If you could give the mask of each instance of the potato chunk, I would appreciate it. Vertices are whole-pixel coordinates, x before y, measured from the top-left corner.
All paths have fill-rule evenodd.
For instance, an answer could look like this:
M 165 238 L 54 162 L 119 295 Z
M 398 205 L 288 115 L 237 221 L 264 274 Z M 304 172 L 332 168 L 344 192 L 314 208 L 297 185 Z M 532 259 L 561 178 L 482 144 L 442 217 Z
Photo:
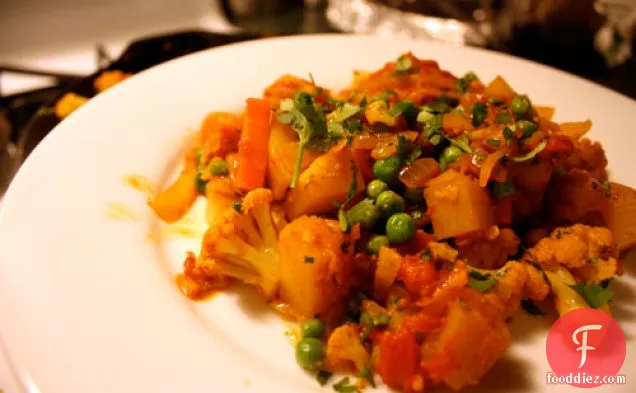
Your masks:
M 350 148 L 334 148 L 329 152 L 319 157 L 300 175 L 297 186 L 289 191 L 285 204 L 286 215 L 291 219 L 307 214 L 326 213 L 334 210 L 334 200 L 341 202 L 345 200 L 352 183 L 354 171 L 357 177 L 357 193 L 362 192 L 365 188 L 364 180 L 360 171 L 355 169 L 355 160 Z
M 336 221 L 326 220 L 316 217 L 303 216 L 293 221 L 284 228 L 280 234 L 279 241 L 280 263 L 280 293 L 281 299 L 290 306 L 296 316 L 300 318 L 310 318 L 325 311 L 335 304 L 347 292 L 351 268 L 351 255 L 343 251 L 342 244 L 348 241 L 348 235 L 341 232 Z

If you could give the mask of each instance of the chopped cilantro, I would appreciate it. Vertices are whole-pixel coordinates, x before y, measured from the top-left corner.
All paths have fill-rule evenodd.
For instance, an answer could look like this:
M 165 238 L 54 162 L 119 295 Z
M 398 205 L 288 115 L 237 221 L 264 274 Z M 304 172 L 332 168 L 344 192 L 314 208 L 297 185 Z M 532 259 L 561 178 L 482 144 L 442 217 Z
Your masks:
M 498 106 L 502 105 L 504 102 L 504 101 L 498 98 L 493 97 L 493 98 L 490 99 L 490 101 L 493 105 Z
M 420 255 L 420 259 L 423 261 L 430 261 L 431 259 L 431 252 L 427 249 L 423 251 L 422 251 Z
M 471 288 L 478 290 L 480 292 L 485 292 L 489 290 L 491 288 L 497 283 L 497 279 L 489 279 L 485 280 L 469 280 L 468 284 L 467 285 Z
M 486 142 L 486 144 L 497 148 L 501 147 L 501 141 L 497 139 L 487 139 Z
M 540 143 L 531 151 L 523 155 L 515 157 L 511 157 L 510 159 L 515 162 L 523 162 L 528 161 L 535 158 L 539 153 L 545 149 L 547 145 L 547 141 L 545 140 Z
M 335 391 L 339 393 L 354 393 L 358 392 L 358 390 L 356 386 L 350 383 L 350 381 L 349 377 L 345 377 L 339 381 L 332 386 L 334 390 Z
M 363 369 L 360 370 L 357 375 L 362 378 L 363 378 L 368 381 L 370 385 L 374 388 L 376 387 L 373 374 L 373 357 L 370 358 L 368 362 Z
M 599 308 L 604 305 L 609 303 L 613 297 L 613 293 L 609 288 L 604 288 L 600 285 L 596 283 L 591 283 L 579 282 L 579 283 L 569 286 L 573 289 L 593 308 Z
M 349 232 L 350 228 L 350 224 L 348 221 L 346 211 L 343 207 L 338 210 L 338 219 L 340 226 L 342 232 L 347 233 Z
M 314 263 L 314 257 L 312 256 L 304 256 L 304 262 L 310 264 Z
M 487 116 L 488 110 L 487 106 L 480 102 L 478 102 L 473 105 L 472 112 L 472 124 L 476 127 L 482 124 Z
M 498 199 L 507 197 L 512 195 L 515 191 L 514 184 L 509 179 L 504 182 L 490 182 L 490 189 L 491 193 L 494 197 Z
M 389 315 L 383 312 L 382 311 L 374 320 L 374 326 L 378 327 L 382 327 L 387 326 L 390 320 L 390 319 Z
M 609 198 L 612 196 L 611 187 L 610 181 L 606 180 L 603 182 L 603 190 L 606 197 Z
M 465 93 L 468 89 L 470 85 L 474 80 L 478 80 L 478 79 L 477 75 L 473 72 L 472 71 L 467 73 L 461 78 L 457 81 L 455 87 L 457 91 L 461 93 Z
M 281 112 L 278 116 L 279 121 L 290 125 L 299 134 L 299 143 L 296 161 L 290 184 L 290 189 L 296 186 L 300 171 L 304 149 L 309 148 L 316 150 L 324 150 L 327 146 L 328 129 L 323 111 L 314 104 L 312 96 L 305 92 L 299 91 L 294 94 L 294 98 L 282 100 L 279 107 Z
M 505 127 L 503 130 L 503 135 L 507 142 L 510 143 L 514 136 L 514 130 L 510 127 Z
M 326 385 L 333 374 L 327 371 L 321 370 L 317 373 L 316 379 L 320 385 L 320 386 L 324 386 Z
M 389 110 L 389 114 L 393 117 L 397 117 L 406 113 L 410 111 L 416 110 L 416 108 L 413 102 L 406 100 L 401 100 L 392 105 L 390 109 Z
M 508 123 L 512 120 L 512 116 L 509 113 L 505 112 L 504 113 L 500 113 L 496 115 L 495 122 L 497 124 L 504 124 Z
M 412 59 L 408 56 L 405 55 L 398 58 L 395 63 L 395 75 L 399 76 L 403 76 L 408 74 L 409 72 L 418 70 L 413 66 Z
M 373 99 L 373 101 L 384 101 L 387 103 L 389 102 L 390 96 L 398 94 L 394 91 L 389 89 L 386 89 Z
M 463 308 L 467 310 L 470 310 L 470 307 L 463 299 L 459 299 L 459 305 Z
M 361 107 L 357 105 L 345 102 L 342 106 L 339 107 L 335 110 L 329 115 L 332 121 L 340 123 L 347 119 L 351 118 L 361 111 Z
M 451 143 L 452 144 L 458 147 L 463 151 L 469 154 L 473 154 L 473 150 L 470 145 L 468 138 L 464 135 L 462 135 L 458 137 L 460 138 L 451 138 L 447 137 L 447 138 Z
M 477 280 L 485 280 L 489 279 L 489 275 L 485 274 L 483 274 L 477 270 L 473 269 L 470 269 L 468 273 L 468 276 Z
M 588 258 L 588 262 L 591 263 L 597 263 L 601 261 L 601 258 L 600 258 L 596 256 Z
M 561 239 L 563 234 L 562 233 L 559 229 L 556 233 L 556 239 Z

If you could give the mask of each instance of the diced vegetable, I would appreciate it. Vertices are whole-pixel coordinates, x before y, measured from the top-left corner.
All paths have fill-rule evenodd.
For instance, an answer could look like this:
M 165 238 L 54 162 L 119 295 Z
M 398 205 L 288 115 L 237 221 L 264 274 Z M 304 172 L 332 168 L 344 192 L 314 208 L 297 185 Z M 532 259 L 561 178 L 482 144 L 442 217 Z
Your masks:
M 548 120 L 552 120 L 553 117 L 555 112 L 555 108 L 554 107 L 542 106 L 534 106 L 534 108 L 536 112 L 539 117 Z
M 437 178 L 430 181 L 424 191 L 424 196 L 428 206 L 436 238 L 443 239 L 465 235 L 485 230 L 493 224 L 493 215 L 488 192 L 468 176 L 459 173 L 453 170 L 449 170 Z
M 289 191 L 285 203 L 285 209 L 290 220 L 304 214 L 326 213 L 334 209 L 334 200 L 341 202 L 346 199 L 355 173 L 357 186 L 356 195 L 365 190 L 364 180 L 359 171 L 355 170 L 355 163 L 350 148 L 336 148 L 320 156 L 300 175 L 297 187 Z M 352 171 L 352 162 L 354 163 Z
M 379 249 L 378 261 L 375 273 L 373 286 L 374 294 L 378 299 L 383 299 L 388 292 L 389 289 L 396 279 L 402 262 L 402 257 L 398 252 L 390 248 L 385 246 Z
M 176 181 L 158 194 L 148 202 L 150 206 L 161 219 L 166 222 L 171 223 L 176 221 L 185 215 L 194 203 L 198 195 L 198 190 L 196 185 L 197 173 L 197 168 L 194 150 L 188 153 L 185 160 L 184 167 Z
M 307 318 L 311 318 L 327 310 L 343 297 L 348 289 L 351 270 L 351 255 L 347 252 L 343 251 L 341 245 L 348 240 L 349 236 L 340 231 L 338 223 L 314 217 L 305 216 L 297 219 L 285 226 L 279 235 L 280 269 L 280 298 L 293 309 L 296 315 Z M 307 256 L 312 258 L 312 263 L 305 262 Z
M 238 169 L 236 177 L 236 183 L 239 188 L 245 190 L 252 190 L 263 186 L 264 184 L 268 161 L 268 150 L 270 131 L 271 110 L 270 105 L 267 101 L 253 98 L 249 98 L 247 102 L 246 112 L 244 116 L 239 144 L 238 159 Z
M 559 133 L 567 136 L 574 140 L 578 140 L 584 136 L 592 127 L 592 122 L 589 120 L 582 122 L 567 122 L 558 124 L 559 129 Z
M 427 182 L 440 174 L 440 166 L 433 158 L 421 158 L 414 161 L 401 171 L 399 178 L 402 183 L 408 187 L 415 188 L 424 187 Z
M 419 349 L 414 334 L 408 331 L 402 330 L 396 333 L 387 332 L 383 333 L 379 340 L 379 358 L 376 365 L 376 369 L 386 384 L 395 389 L 406 390 L 410 388 L 410 384 L 418 369 L 419 353 Z
M 512 88 L 508 84 L 501 76 L 497 76 L 491 83 L 487 85 L 484 92 L 486 96 L 490 96 L 506 101 L 512 100 L 516 94 Z
M 275 200 L 280 200 L 284 198 L 289 187 L 295 164 L 298 151 L 298 138 L 296 134 L 289 126 L 278 121 L 274 120 L 272 124 L 269 142 L 269 148 L 267 174 L 267 179 L 274 195 Z M 301 171 L 304 171 L 316 158 L 320 156 L 320 153 L 312 150 L 306 150 L 303 155 L 301 166 Z
M 202 124 L 199 135 L 201 147 L 203 151 L 203 156 L 205 161 L 214 156 L 218 156 L 223 157 L 229 153 L 237 150 L 239 138 L 240 138 L 241 118 L 235 114 L 223 112 L 213 112 L 208 114 Z

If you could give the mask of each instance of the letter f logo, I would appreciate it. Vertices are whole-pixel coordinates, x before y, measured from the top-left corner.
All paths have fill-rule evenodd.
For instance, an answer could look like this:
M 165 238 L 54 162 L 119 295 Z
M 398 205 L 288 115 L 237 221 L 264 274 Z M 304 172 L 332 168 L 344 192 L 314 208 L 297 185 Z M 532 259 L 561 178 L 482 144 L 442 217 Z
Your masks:
M 580 345 L 580 347 L 576 348 L 577 351 L 581 351 L 581 361 L 578 367 L 579 369 L 585 364 L 586 360 L 586 354 L 588 350 L 594 350 L 597 348 L 587 345 L 588 331 L 593 330 L 601 330 L 603 325 L 597 324 L 594 325 L 586 325 L 582 326 L 574 331 L 572 335 L 572 339 L 575 344 Z M 578 339 L 577 335 L 582 332 L 582 339 L 580 343 Z

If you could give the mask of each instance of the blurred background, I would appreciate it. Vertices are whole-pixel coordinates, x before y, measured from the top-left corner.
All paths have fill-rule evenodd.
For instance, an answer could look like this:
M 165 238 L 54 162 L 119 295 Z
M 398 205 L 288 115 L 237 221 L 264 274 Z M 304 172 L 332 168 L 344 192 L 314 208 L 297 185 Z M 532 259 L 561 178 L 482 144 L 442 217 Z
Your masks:
M 488 48 L 541 62 L 587 78 L 636 99 L 636 63 L 632 56 L 633 34 L 636 23 L 636 0 L 55 0 L 0 0 L 0 197 L 15 170 L 32 149 L 64 116 L 96 94 L 130 75 L 174 57 L 228 43 L 267 36 L 335 32 L 375 34 L 385 37 L 407 37 Z

